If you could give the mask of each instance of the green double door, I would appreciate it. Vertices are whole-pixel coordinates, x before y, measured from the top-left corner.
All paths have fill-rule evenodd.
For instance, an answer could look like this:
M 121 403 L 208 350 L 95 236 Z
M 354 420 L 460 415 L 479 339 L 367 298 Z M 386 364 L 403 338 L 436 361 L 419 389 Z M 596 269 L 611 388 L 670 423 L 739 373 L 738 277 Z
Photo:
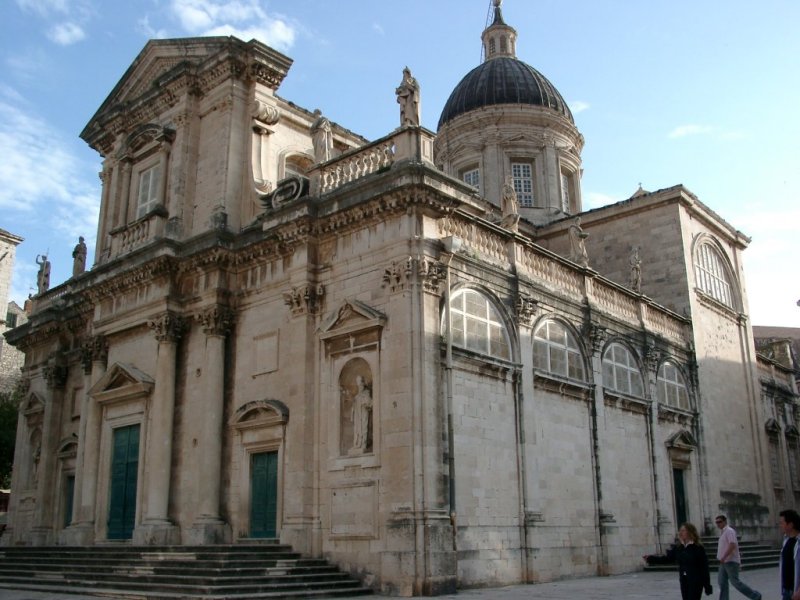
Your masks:
M 277 452 L 266 452 L 251 455 L 251 489 L 250 532 L 250 537 L 257 538 L 276 538 L 277 500 Z
M 113 445 L 110 490 L 110 502 L 108 520 L 108 539 L 131 539 L 135 523 L 140 428 L 139 424 L 113 429 Z

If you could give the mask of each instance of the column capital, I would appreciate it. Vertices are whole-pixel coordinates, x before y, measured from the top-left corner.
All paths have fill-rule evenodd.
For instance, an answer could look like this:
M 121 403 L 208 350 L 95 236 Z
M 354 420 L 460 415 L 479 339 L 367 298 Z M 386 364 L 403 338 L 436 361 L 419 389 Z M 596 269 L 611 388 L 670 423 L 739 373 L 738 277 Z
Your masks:
M 107 363 L 108 353 L 108 344 L 105 336 L 99 335 L 86 338 L 81 345 L 81 360 L 85 374 L 90 374 L 93 362 L 98 362 Z
M 591 349 L 594 354 L 598 353 L 601 351 L 607 336 L 607 330 L 603 327 L 592 323 L 588 323 L 585 328 L 585 335 L 586 339 L 589 343 Z
M 233 325 L 235 317 L 234 311 L 228 307 L 223 305 L 216 304 L 205 309 L 200 313 L 196 317 L 206 335 L 226 336 L 230 331 Z
M 538 311 L 538 301 L 526 294 L 520 292 L 517 295 L 515 301 L 515 308 L 518 324 L 530 326 L 534 317 Z
M 167 311 L 147 322 L 158 342 L 177 342 L 182 336 L 186 329 L 186 323 L 183 317 L 171 311 Z

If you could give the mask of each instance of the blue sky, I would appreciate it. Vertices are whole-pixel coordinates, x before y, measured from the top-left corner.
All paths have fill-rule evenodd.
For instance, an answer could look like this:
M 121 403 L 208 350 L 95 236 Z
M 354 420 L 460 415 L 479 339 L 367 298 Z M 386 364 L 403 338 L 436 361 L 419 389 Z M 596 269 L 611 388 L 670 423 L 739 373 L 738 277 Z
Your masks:
M 754 240 L 744 255 L 752 323 L 800 327 L 800 282 L 797 265 L 800 175 L 800 119 L 796 113 L 800 104 L 800 3 L 796 0 L 571 0 L 504 0 L 505 20 L 519 31 L 517 55 L 547 76 L 568 100 L 585 140 L 582 186 L 585 210 L 626 198 L 641 184 L 650 191 L 682 183 L 717 213 Z M 406 64 L 422 86 L 422 124 L 434 130 L 443 104 L 460 78 L 480 62 L 480 39 L 490 0 L 234 0 L 127 0 L 1 0 L 0 13 L 0 227 L 26 238 L 18 249 L 11 297 L 20 303 L 35 288 L 36 255 L 48 252 L 53 263 L 51 285 L 58 285 L 71 275 L 71 252 L 80 234 L 87 238 L 91 264 L 100 192 L 100 157 L 77 136 L 149 38 L 233 34 L 246 40 L 255 37 L 294 58 L 294 65 L 277 94 L 309 109 L 320 108 L 329 118 L 371 140 L 394 130 L 399 120 L 394 91 Z

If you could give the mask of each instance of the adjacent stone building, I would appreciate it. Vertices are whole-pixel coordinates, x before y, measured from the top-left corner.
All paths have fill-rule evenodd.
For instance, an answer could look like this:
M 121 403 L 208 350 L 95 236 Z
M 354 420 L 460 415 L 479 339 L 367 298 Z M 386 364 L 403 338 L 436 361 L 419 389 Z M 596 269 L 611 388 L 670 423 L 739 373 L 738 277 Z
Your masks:
M 434 594 L 454 589 L 634 570 L 687 519 L 711 529 L 715 513 L 726 512 L 746 539 L 773 539 L 778 496 L 769 458 L 772 406 L 762 392 L 740 260 L 749 240 L 682 186 L 636 194 L 616 205 L 583 212 L 580 185 L 582 138 L 566 103 L 546 77 L 516 57 L 516 35 L 496 3 L 493 21 L 483 34 L 485 61 L 464 77 L 443 108 L 437 134 L 419 126 L 419 86 L 408 70 L 397 90 L 402 126 L 371 142 L 276 95 L 292 60 L 258 42 L 219 37 L 150 41 L 80 135 L 103 157 L 101 210 L 93 269 L 35 297 L 29 322 L 6 335 L 25 355 L 25 400 L 21 408 L 7 544 L 95 544 L 117 539 L 138 544 L 231 544 L 255 538 L 277 538 L 312 556 L 324 555 L 381 591 L 409 595 Z M 797 495 L 797 444 L 781 446 L 786 454 L 783 503 Z M 786 393 L 782 435 L 796 432 L 795 387 Z
M 20 237 L 4 230 L 0 229 L 0 307 L 8 307 L 0 324 L 0 334 L 25 322 L 26 316 L 23 310 L 13 301 L 9 302 L 10 289 L 17 246 L 24 240 Z M 21 368 L 24 361 L 24 354 L 16 348 L 7 344 L 6 340 L 0 337 L 0 392 L 12 393 L 21 377 Z

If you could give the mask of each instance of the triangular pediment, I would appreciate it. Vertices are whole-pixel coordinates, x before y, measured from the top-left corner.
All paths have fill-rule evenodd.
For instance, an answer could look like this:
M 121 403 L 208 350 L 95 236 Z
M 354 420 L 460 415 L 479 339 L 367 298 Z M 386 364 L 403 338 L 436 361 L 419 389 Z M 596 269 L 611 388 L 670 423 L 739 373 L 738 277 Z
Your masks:
M 323 338 L 331 337 L 337 334 L 383 326 L 387 320 L 385 314 L 358 300 L 350 299 L 340 304 L 338 308 L 329 314 L 320 328 L 320 333 Z
M 45 407 L 45 401 L 40 395 L 35 392 L 31 392 L 28 396 L 23 407 L 22 412 L 27 415 L 43 412 Z
M 693 435 L 688 430 L 681 430 L 669 437 L 666 441 L 666 446 L 669 448 L 687 449 L 692 449 L 696 447 L 697 443 Z
M 148 391 L 153 387 L 154 381 L 151 377 L 134 366 L 129 364 L 121 363 L 114 363 L 107 371 L 92 387 L 89 391 L 89 394 L 96 397 L 100 394 L 111 392 L 116 392 L 127 389 L 136 388 Z

